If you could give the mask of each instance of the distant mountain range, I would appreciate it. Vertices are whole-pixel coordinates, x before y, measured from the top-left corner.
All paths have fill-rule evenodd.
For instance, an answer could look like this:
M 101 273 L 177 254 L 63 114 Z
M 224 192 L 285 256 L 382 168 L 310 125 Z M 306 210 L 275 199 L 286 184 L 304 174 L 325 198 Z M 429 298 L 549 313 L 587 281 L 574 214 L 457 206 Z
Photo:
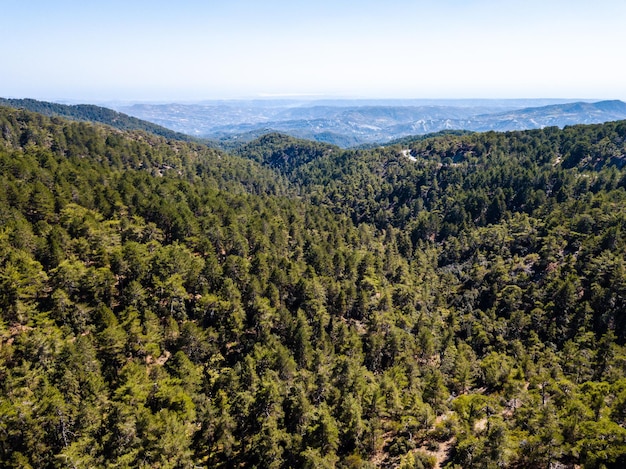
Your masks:
M 346 147 L 362 144 L 383 143 L 411 135 L 421 135 L 445 130 L 496 131 L 522 130 L 554 126 L 563 127 L 567 125 L 598 123 L 626 119 L 626 103 L 617 100 L 593 102 L 569 102 L 562 100 L 447 100 L 395 101 L 304 101 L 259 100 L 255 101 L 219 101 L 200 104 L 136 104 L 117 108 L 128 114 L 186 134 L 227 142 L 251 140 L 266 133 L 276 131 L 298 137 L 330 143 Z
M 288 100 L 215 101 L 196 104 L 150 104 L 112 105 L 116 110 L 90 104 L 71 105 L 39 101 L 31 99 L 0 99 L 0 106 L 22 108 L 47 115 L 101 123 L 123 130 L 140 130 L 175 140 L 202 140 L 206 143 L 226 147 L 235 147 L 269 133 L 280 132 L 296 137 L 347 147 L 394 142 L 408 136 L 416 136 L 451 130 L 482 131 L 505 131 L 541 128 L 552 126 L 563 127 L 568 125 L 600 123 L 626 119 L 626 103 L 618 100 L 593 102 L 570 102 L 562 100 L 322 100 L 318 101 Z

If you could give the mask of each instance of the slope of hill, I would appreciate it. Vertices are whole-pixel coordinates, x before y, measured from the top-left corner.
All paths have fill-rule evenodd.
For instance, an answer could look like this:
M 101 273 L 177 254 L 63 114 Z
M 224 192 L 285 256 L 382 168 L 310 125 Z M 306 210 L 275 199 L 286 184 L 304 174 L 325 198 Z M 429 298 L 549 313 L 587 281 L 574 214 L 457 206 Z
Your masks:
M 34 100 L 35 99 L 10 99 L 0 98 L 0 106 L 22 109 L 42 114 L 48 116 L 55 116 L 73 120 L 89 122 L 95 122 L 108 125 L 121 130 L 140 130 L 167 138 L 186 141 L 191 141 L 192 139 L 189 135 L 182 133 L 173 131 L 167 128 L 107 108 L 89 104 L 68 105 Z
M 196 144 L 0 107 L 0 466 L 9 468 L 178 467 L 403 467 L 625 467 L 626 451 L 626 122 L 504 133 L 448 134 L 385 148 L 350 151 L 280 135 L 265 136 L 231 155 Z
M 590 103 L 580 102 L 547 106 L 539 108 L 528 108 L 509 112 L 478 116 L 472 124 L 470 130 L 479 131 L 495 130 L 500 131 L 521 130 L 554 126 L 563 127 L 567 125 L 590 124 L 621 120 L 626 119 L 626 103 L 618 100 Z

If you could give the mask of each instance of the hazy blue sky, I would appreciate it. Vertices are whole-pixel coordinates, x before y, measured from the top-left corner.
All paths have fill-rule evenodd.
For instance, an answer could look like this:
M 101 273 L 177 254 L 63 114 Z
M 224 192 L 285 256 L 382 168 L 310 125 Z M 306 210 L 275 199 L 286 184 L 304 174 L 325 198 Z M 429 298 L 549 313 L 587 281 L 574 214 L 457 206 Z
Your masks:
M 221 0 L 105 0 L 0 0 L 0 96 L 82 100 L 86 102 L 109 100 L 187 100 L 284 95 L 309 95 L 359 97 L 452 98 L 497 97 L 612 98 L 626 99 L 626 2 L 622 0 L 358 0 Z

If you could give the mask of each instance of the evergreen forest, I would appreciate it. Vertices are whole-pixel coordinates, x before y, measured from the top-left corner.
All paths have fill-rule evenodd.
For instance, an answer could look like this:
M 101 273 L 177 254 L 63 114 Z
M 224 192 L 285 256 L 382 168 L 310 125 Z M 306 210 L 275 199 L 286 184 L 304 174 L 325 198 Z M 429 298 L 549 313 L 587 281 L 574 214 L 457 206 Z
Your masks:
M 626 466 L 626 121 L 506 133 L 452 133 L 409 139 L 384 147 L 349 150 L 274 133 L 224 151 L 194 142 L 0 106 L 0 468 L 248 468 L 621 468 Z

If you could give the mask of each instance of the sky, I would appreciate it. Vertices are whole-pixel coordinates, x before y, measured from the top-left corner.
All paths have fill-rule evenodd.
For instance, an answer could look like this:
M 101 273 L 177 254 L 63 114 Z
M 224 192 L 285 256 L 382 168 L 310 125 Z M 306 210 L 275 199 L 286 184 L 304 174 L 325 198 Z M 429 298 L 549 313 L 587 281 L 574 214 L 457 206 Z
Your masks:
M 626 99 L 626 2 L 622 0 L 304 0 L 167 0 L 0 0 L 0 97 L 82 102 L 129 101 L 155 101 L 160 102 L 269 97 L 396 98 L 543 98 Z

